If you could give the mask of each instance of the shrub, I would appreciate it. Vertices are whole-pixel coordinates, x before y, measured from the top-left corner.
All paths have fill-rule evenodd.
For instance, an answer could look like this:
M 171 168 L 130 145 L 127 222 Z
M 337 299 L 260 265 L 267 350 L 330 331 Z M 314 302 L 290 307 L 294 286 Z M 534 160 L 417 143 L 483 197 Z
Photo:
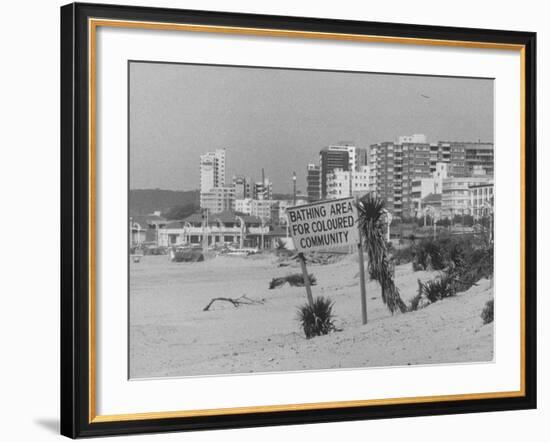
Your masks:
M 290 286 L 299 287 L 304 287 L 305 283 L 303 275 L 299 273 L 291 274 L 283 277 L 277 278 L 272 279 L 269 285 L 269 289 L 273 289 L 281 286 L 288 282 Z M 316 285 L 316 279 L 313 274 L 309 274 L 310 285 Z
M 419 281 L 419 293 L 426 296 L 427 299 L 432 303 L 436 302 L 442 299 L 456 295 L 456 290 L 454 278 L 448 274 L 444 274 L 439 277 L 435 279 L 423 283 Z
M 336 329 L 333 323 L 334 316 L 332 310 L 334 303 L 329 299 L 321 296 L 314 299 L 313 305 L 305 304 L 298 309 L 298 318 L 307 339 L 317 336 L 325 335 Z
M 442 248 L 437 241 L 429 240 L 424 240 L 415 248 L 415 257 L 414 262 L 417 268 L 424 270 L 442 270 L 445 266 L 445 260 Z
M 413 247 L 409 246 L 398 249 L 392 249 L 392 255 L 395 261 L 396 265 L 407 264 L 405 263 L 413 262 L 415 255 Z
M 493 322 L 494 318 L 494 300 L 489 300 L 485 305 L 485 306 L 482 311 L 481 316 L 482 319 L 484 324 L 487 324 Z

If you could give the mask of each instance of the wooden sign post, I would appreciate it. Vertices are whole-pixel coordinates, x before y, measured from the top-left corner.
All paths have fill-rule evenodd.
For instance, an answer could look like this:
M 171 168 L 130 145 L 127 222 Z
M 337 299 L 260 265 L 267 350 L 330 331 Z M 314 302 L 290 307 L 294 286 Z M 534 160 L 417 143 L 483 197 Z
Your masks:
M 303 276 L 308 302 L 311 307 L 313 307 L 313 298 L 311 288 L 311 284 L 307 270 L 304 254 L 300 252 L 298 255 L 298 259 L 299 259 Z
M 366 293 L 365 274 L 364 261 L 363 246 L 361 237 L 361 233 L 359 231 L 358 254 L 359 263 L 360 283 L 361 310 L 362 316 L 362 321 L 363 325 L 367 324 L 367 306 Z

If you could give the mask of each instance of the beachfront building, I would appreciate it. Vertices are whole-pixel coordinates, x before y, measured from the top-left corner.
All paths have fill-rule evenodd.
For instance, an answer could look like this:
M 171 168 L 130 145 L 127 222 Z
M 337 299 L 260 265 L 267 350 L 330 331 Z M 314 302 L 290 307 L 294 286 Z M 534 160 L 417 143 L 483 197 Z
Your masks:
M 209 192 L 214 188 L 221 188 L 225 187 L 225 173 L 226 161 L 225 163 L 226 154 L 225 149 L 218 149 L 212 152 L 208 152 L 200 156 L 200 207 L 205 208 L 203 205 L 203 195 Z
M 166 247 L 180 245 L 200 246 L 206 243 L 211 247 L 231 244 L 237 248 L 246 247 L 271 247 L 274 236 L 274 230 L 267 224 L 257 217 L 248 215 L 240 215 L 233 212 L 224 212 L 206 217 L 201 213 L 195 213 L 180 221 L 171 222 L 159 230 L 159 245 Z
M 131 216 L 129 220 L 130 224 L 130 247 L 154 246 L 158 246 L 158 229 L 165 227 L 168 221 L 157 213 L 147 215 L 137 215 Z
M 317 201 L 321 199 L 321 171 L 320 167 L 311 163 L 307 165 L 306 186 L 307 197 L 308 201 L 312 202 Z
M 446 218 L 452 218 L 456 215 L 473 215 L 471 201 L 471 197 L 470 188 L 482 185 L 488 186 L 493 184 L 493 177 L 489 175 L 479 175 L 470 177 L 451 177 L 443 180 L 442 205 L 442 216 Z
M 228 211 L 235 210 L 235 187 L 215 187 L 210 189 L 210 191 L 201 193 L 201 208 L 207 210 L 212 214 Z
M 485 216 L 489 216 L 492 212 L 494 203 L 494 182 L 490 182 L 486 183 L 469 185 L 470 201 L 471 213 L 476 220 Z
M 487 175 L 493 175 L 493 144 L 478 142 L 441 142 L 429 144 L 424 135 L 416 134 L 411 136 L 402 136 L 395 142 L 384 142 L 372 145 L 369 157 L 369 164 L 371 173 L 369 189 L 385 200 L 387 209 L 396 217 L 403 218 L 415 216 L 418 208 L 418 180 L 425 178 L 434 178 L 435 193 L 443 193 L 443 181 L 449 177 L 467 177 L 477 174 L 480 169 Z M 413 181 L 415 185 L 415 197 L 413 197 Z

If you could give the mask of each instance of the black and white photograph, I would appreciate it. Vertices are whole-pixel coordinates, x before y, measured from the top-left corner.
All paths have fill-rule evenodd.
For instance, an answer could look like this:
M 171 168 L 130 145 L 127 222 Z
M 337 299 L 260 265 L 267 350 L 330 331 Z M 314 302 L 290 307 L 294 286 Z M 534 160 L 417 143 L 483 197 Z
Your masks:
M 129 346 L 128 367 L 130 379 L 370 368 L 440 364 L 488 363 L 495 359 L 493 311 L 497 302 L 493 281 L 495 159 L 498 155 L 494 139 L 494 78 L 420 75 L 176 63 L 130 60 L 128 64 L 128 269 Z

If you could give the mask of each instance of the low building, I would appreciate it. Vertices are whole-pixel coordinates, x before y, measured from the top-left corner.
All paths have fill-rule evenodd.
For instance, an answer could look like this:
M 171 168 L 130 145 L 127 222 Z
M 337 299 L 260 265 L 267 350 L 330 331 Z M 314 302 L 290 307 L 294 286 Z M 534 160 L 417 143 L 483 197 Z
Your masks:
M 451 177 L 443 180 L 442 197 L 442 216 L 446 218 L 452 218 L 456 215 L 472 215 L 470 188 L 481 185 L 493 185 L 493 177 L 489 175 L 479 175 L 481 176 L 461 177 Z
M 195 213 L 182 220 L 169 223 L 163 228 L 159 229 L 159 244 L 165 247 L 179 245 L 203 245 L 208 244 L 208 248 L 216 245 L 231 244 L 237 247 L 264 247 L 268 245 L 267 235 L 270 231 L 270 225 L 257 217 L 248 215 L 241 215 L 234 212 L 227 211 L 215 214 Z
M 476 220 L 485 216 L 489 216 L 493 212 L 494 198 L 494 183 L 484 183 L 482 184 L 474 184 L 469 187 L 470 199 L 471 214 Z
M 139 247 L 147 245 L 158 246 L 158 230 L 166 226 L 167 220 L 157 213 L 149 215 L 139 215 L 131 216 L 129 220 L 130 226 L 130 248 Z

